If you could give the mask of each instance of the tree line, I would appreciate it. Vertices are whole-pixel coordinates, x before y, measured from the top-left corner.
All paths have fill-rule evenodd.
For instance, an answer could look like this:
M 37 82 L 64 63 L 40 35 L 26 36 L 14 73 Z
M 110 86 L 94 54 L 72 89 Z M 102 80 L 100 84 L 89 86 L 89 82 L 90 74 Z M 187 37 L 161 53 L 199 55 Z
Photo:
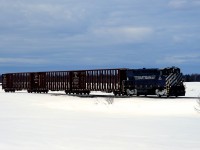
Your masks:
M 200 74 L 185 74 L 187 75 L 183 75 L 183 78 L 185 82 L 196 82 L 194 81 L 198 82 L 196 81 L 200 82 Z M 2 80 L 2 75 L 0 75 L 0 84 Z
M 185 82 L 199 82 L 200 80 L 200 74 L 188 74 L 183 76 Z

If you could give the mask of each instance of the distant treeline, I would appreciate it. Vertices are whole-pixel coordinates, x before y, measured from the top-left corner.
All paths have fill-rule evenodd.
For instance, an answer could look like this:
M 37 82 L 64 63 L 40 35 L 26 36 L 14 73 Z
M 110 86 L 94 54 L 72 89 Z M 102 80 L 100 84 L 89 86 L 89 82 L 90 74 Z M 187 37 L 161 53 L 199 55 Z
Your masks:
M 184 81 L 187 82 L 194 82 L 198 81 L 199 83 L 200 79 L 200 74 L 186 74 L 188 75 L 184 75 Z
M 185 82 L 194 82 L 196 81 L 200 82 L 200 74 L 188 74 L 183 76 Z M 0 75 L 0 84 L 2 81 L 2 75 Z

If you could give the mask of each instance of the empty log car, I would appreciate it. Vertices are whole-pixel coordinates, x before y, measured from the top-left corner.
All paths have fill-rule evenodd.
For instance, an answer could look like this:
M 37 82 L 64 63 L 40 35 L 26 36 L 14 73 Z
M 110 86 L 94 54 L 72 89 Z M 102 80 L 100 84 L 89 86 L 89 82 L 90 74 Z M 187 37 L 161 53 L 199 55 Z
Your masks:
M 30 92 L 41 93 L 46 93 L 50 90 L 51 91 L 64 91 L 68 94 L 88 94 L 92 91 L 112 92 L 116 95 L 149 95 L 168 96 L 185 96 L 185 88 L 183 84 L 182 78 L 182 74 L 179 68 L 173 67 L 168 68 L 160 69 L 129 69 L 125 68 L 119 69 L 108 69 L 86 70 L 60 71 L 40 72 L 11 73 L 2 74 L 2 88 L 7 92 L 13 92 L 23 90 L 27 90 L 30 94 Z

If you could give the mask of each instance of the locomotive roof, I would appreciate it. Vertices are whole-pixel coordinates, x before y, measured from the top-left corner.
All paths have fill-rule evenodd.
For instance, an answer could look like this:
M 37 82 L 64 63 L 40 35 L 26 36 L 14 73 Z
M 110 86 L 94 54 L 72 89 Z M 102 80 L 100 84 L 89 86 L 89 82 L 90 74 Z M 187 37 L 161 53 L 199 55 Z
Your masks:
M 54 71 L 41 71 L 27 72 L 14 72 L 5 73 L 3 74 L 8 74 L 23 73 L 38 73 L 53 72 L 71 72 L 78 71 L 76 72 L 83 71 L 97 71 L 112 70 L 131 70 L 142 71 L 146 70 L 147 71 L 155 71 L 159 70 L 172 69 L 178 69 L 180 68 L 176 67 L 172 66 L 174 67 L 168 67 L 160 69 L 158 68 L 141 68 L 137 69 L 123 68 L 114 68 L 108 69 L 110 68 L 102 69 L 91 69 L 77 70 L 68 70 Z
M 129 68 L 114 68 L 110 69 L 92 69 L 78 70 L 67 70 L 53 71 L 41 71 L 27 72 L 14 72 L 5 73 L 3 74 L 8 74 L 23 73 L 38 73 L 53 72 L 71 72 L 78 71 L 76 72 L 87 71 L 97 71 L 112 70 L 129 70 Z

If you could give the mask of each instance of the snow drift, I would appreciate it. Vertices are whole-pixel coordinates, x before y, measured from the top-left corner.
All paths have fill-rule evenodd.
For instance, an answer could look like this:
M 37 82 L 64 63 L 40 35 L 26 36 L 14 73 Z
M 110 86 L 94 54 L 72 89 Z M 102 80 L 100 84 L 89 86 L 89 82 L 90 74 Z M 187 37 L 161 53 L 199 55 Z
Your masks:
M 96 149 L 103 150 L 126 150 L 139 149 L 144 150 L 159 149 L 169 150 L 199 149 L 200 145 L 199 139 L 200 137 L 200 130 L 199 132 L 200 121 L 199 104 L 197 103 L 200 92 L 200 83 L 186 83 L 186 96 L 178 98 L 137 97 L 114 98 L 112 94 L 100 95 L 103 93 L 94 92 L 88 97 L 69 96 L 61 92 L 51 92 L 48 94 L 30 94 L 25 91 L 13 93 L 5 93 L 0 89 L 0 149 L 7 150 L 64 150 L 92 150 Z

